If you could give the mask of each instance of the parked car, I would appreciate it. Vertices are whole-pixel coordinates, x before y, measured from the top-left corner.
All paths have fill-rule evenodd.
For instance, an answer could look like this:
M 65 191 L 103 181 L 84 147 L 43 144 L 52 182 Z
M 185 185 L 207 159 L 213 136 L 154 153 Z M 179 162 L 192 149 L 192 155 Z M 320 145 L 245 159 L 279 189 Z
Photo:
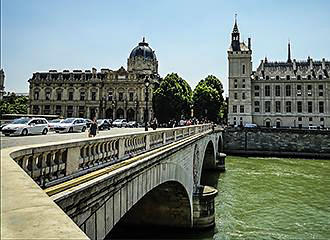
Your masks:
M 59 124 L 60 123 L 62 123 L 60 122 L 64 120 L 62 119 L 56 119 L 49 121 L 49 124 L 48 124 L 50 132 L 51 131 L 53 131 L 55 126 Z
M 97 120 L 98 128 L 99 130 L 103 130 L 106 129 L 110 130 L 111 125 L 109 121 L 106 119 L 99 119 Z
M 138 125 L 136 121 L 130 121 L 127 123 L 127 127 L 133 128 L 134 126 L 134 128 L 138 127 Z
M 0 127 L 0 131 L 2 131 L 2 128 L 11 123 L 12 123 L 11 119 L 10 121 L 6 121 L 1 123 Z
M 41 134 L 45 135 L 49 132 L 48 121 L 44 118 L 20 118 L 15 120 L 11 123 L 7 125 L 2 128 L 2 131 L 5 136 L 16 135 L 21 135 L 25 136 L 31 134 Z
M 59 133 L 72 132 L 85 132 L 87 128 L 87 125 L 84 119 L 82 118 L 67 118 L 60 123 L 54 127 L 55 132 Z
M 250 123 L 246 123 L 244 126 L 246 128 L 257 128 L 257 124 Z
M 127 126 L 127 122 L 126 119 L 115 119 L 117 120 L 113 121 L 112 125 L 114 126 L 112 127 L 126 127 Z
M 88 129 L 89 127 L 90 129 L 91 123 L 92 125 L 92 120 L 88 119 L 84 119 L 86 123 Z

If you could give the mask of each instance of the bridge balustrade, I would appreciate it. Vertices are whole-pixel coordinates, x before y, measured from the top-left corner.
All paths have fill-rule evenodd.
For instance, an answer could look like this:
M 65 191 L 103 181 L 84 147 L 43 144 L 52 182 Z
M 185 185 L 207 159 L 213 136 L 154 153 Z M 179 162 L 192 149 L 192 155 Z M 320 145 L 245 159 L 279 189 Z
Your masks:
M 44 144 L 35 148 L 29 148 L 18 151 L 12 156 L 21 168 L 40 186 L 45 188 L 67 180 L 84 174 L 119 162 L 142 153 L 189 137 L 212 129 L 212 124 L 205 124 L 203 125 L 196 125 L 163 130 L 159 130 L 147 132 L 127 134 L 118 136 L 104 137 L 98 137 L 91 139 L 75 140 L 59 143 Z

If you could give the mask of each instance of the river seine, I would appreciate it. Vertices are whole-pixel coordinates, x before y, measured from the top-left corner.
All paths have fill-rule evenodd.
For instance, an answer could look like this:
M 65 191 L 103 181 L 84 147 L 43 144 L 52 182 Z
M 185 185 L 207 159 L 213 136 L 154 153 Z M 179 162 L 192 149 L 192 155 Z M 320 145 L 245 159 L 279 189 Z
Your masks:
M 168 229 L 156 229 L 132 233 L 130 237 L 146 238 L 193 239 L 278 239 L 288 240 L 297 239 L 301 240 L 320 239 L 330 239 L 330 161 L 324 160 L 312 160 L 294 159 L 238 157 L 228 156 L 226 160 L 226 172 L 221 174 L 214 172 L 208 172 L 208 177 L 202 181 L 213 182 L 219 193 L 215 200 L 216 217 L 216 228 L 202 232 L 179 232 Z

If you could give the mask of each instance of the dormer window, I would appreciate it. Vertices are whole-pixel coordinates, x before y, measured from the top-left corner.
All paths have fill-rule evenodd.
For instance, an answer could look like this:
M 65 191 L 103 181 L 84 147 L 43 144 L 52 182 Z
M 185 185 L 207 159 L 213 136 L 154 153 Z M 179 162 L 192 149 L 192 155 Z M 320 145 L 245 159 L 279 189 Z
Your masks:
M 309 80 L 311 80 L 311 75 L 308 75 L 307 78 Z
M 319 80 L 322 80 L 323 76 L 321 75 L 319 75 Z
M 288 74 L 286 77 L 286 80 L 290 80 L 290 76 Z
M 279 76 L 276 76 L 276 80 L 279 80 L 280 79 Z
M 297 77 L 297 80 L 301 80 L 301 76 L 299 74 Z
M 266 79 L 267 80 L 269 80 L 269 76 L 267 74 Z

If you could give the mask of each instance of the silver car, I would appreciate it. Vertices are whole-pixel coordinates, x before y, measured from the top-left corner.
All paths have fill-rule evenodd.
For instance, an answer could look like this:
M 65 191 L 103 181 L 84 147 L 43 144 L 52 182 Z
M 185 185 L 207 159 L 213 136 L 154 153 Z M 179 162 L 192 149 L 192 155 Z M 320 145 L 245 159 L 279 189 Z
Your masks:
M 70 132 L 68 133 L 77 132 L 85 132 L 87 128 L 87 126 L 86 121 L 82 118 L 67 118 L 55 126 L 54 127 L 55 132 L 58 133 L 65 133 Z
M 20 118 L 15 120 L 12 123 L 7 125 L 2 128 L 2 133 L 6 135 L 4 136 L 17 135 L 21 135 L 25 136 L 31 134 L 41 134 L 45 135 L 49 132 L 48 122 L 46 119 L 42 118 Z
M 112 122 L 113 127 L 126 127 L 127 125 L 127 120 L 125 119 L 116 119 L 116 120 Z

